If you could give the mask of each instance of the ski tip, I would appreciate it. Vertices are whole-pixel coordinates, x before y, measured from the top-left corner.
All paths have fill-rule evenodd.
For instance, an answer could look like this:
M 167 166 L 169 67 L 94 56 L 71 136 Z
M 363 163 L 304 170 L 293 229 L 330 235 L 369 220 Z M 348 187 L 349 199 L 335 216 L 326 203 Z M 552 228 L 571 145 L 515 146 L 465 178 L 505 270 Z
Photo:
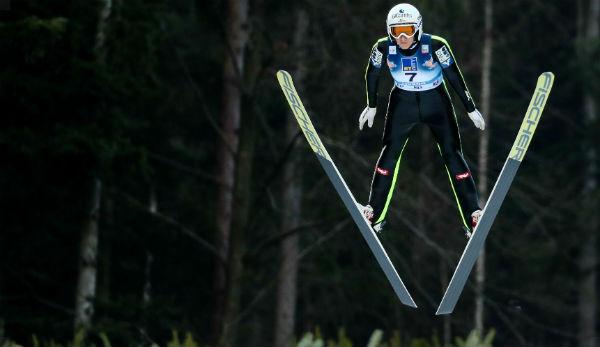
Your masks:
M 276 78 L 279 82 L 283 89 L 284 85 L 289 88 L 289 87 L 293 87 L 293 85 L 292 76 L 286 71 L 281 69 L 276 72 Z
M 541 74 L 538 79 L 538 85 L 540 81 L 544 83 L 544 87 L 549 89 L 550 88 L 552 87 L 555 77 L 554 73 L 549 71 L 546 71 Z

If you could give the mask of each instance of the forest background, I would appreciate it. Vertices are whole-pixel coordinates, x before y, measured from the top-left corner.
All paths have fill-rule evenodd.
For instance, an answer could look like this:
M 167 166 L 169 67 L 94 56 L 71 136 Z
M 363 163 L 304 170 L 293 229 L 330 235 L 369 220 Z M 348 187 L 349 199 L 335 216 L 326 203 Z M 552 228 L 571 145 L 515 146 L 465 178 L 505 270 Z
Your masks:
M 600 60 L 600 1 L 482 0 L 414 1 L 424 17 L 424 31 L 448 39 L 478 107 L 488 122 L 484 133 L 474 128 L 458 98 L 454 102 L 464 150 L 484 203 L 511 146 L 540 73 L 553 70 L 556 81 L 534 141 L 492 229 L 486 248 L 452 316 L 435 317 L 434 312 L 466 242 L 444 167 L 428 129 L 417 127 L 405 152 L 387 226 L 381 238 L 420 309 L 402 307 L 335 192 L 299 132 L 274 76 L 280 68 L 291 72 L 309 112 L 330 153 L 359 201 L 366 201 L 373 168 L 378 157 L 391 78 L 384 70 L 374 128 L 358 131 L 358 117 L 365 105 L 364 73 L 372 45 L 385 34 L 385 14 L 395 3 L 387 1 L 165 0 L 110 0 L 76 1 L 3 0 L 0 6 L 0 161 L 0 344 L 14 341 L 23 345 L 52 340 L 68 345 L 75 335 L 99 346 L 104 335 L 116 346 L 166 345 L 175 331 L 188 332 L 200 346 L 290 346 L 309 331 L 336 345 L 364 346 L 377 328 L 383 332 L 382 346 L 455 346 L 473 331 L 483 336 L 495 330 L 494 346 L 598 346 L 598 200 Z

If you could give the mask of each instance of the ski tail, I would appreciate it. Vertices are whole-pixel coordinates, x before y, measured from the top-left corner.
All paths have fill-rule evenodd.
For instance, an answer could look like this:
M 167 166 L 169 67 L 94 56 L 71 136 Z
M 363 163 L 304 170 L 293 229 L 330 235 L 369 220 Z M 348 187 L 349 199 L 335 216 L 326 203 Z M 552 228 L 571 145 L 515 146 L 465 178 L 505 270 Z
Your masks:
M 539 76 L 535 90 L 520 128 L 507 159 L 491 193 L 479 222 L 467 244 L 435 315 L 452 313 L 459 298 L 470 273 L 484 245 L 485 240 L 521 163 L 526 153 L 535 132 L 554 82 L 554 73 L 546 72 Z
M 399 299 L 405 305 L 416 308 L 417 306 L 405 286 L 388 256 L 383 246 L 368 222 L 357 207 L 357 203 L 340 173 L 326 150 L 317 133 L 295 89 L 292 78 L 286 71 L 281 70 L 277 72 L 277 78 L 288 102 L 297 121 L 312 149 L 315 153 L 320 163 L 358 228 Z

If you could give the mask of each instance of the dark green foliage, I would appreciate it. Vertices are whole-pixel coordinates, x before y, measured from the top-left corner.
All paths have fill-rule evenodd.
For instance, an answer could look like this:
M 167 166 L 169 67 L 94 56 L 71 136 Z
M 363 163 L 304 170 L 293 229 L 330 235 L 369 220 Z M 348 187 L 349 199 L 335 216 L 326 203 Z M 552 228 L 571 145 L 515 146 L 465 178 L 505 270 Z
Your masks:
M 212 282 L 215 256 L 203 242 L 214 242 L 214 200 L 220 178 L 214 176 L 222 95 L 222 62 L 229 49 L 224 41 L 226 2 L 183 0 L 114 0 L 103 51 L 94 52 L 100 1 L 11 1 L 12 11 L 0 12 L 0 250 L 0 315 L 6 337 L 28 346 L 34 333 L 42 340 L 71 344 L 79 236 L 89 201 L 89 178 L 99 176 L 104 183 L 100 228 L 99 292 L 90 344 L 105 345 L 104 332 L 113 346 L 161 345 L 178 346 L 209 345 L 214 294 Z M 363 77 L 371 45 L 385 34 L 385 17 L 391 2 L 302 1 L 298 3 L 266 0 L 250 2 L 251 39 L 247 51 L 242 115 L 257 117 L 249 213 L 245 234 L 239 337 L 251 347 L 271 344 L 281 222 L 281 167 L 292 156 L 299 157 L 303 186 L 303 222 L 299 230 L 302 252 L 298 288 L 297 334 L 321 326 L 324 346 L 364 346 L 376 329 L 401 332 L 382 337 L 381 346 L 438 346 L 443 322 L 433 314 L 442 294 L 441 274 L 452 270 L 466 242 L 439 154 L 424 128 L 417 128 L 405 152 L 388 230 L 381 238 L 421 309 L 402 308 L 302 138 L 292 143 L 284 142 L 285 121 L 290 115 L 273 76 L 280 67 L 295 72 L 294 24 L 297 7 L 306 7 L 310 18 L 307 43 L 306 74 L 300 93 L 333 158 L 359 200 L 364 203 L 379 148 L 391 79 L 385 73 L 380 84 L 379 106 L 373 129 L 359 133 L 356 120 L 365 103 Z M 599 96 L 599 43 L 577 39 L 576 21 L 562 21 L 577 15 L 571 3 L 523 2 L 496 3 L 490 159 L 491 179 L 496 178 L 520 123 L 539 72 L 553 70 L 558 79 L 534 142 L 488 239 L 486 295 L 486 325 L 497 329 L 496 345 L 574 345 L 576 331 L 577 257 L 578 236 L 589 231 L 574 222 L 586 218 L 580 198 L 585 163 L 582 138 L 598 142 L 599 126 L 582 127 L 582 92 Z M 479 100 L 483 19 L 480 1 L 420 1 L 425 31 L 447 37 L 475 98 Z M 453 336 L 468 336 L 473 327 L 473 291 L 468 285 L 451 322 Z M 465 154 L 476 176 L 477 135 L 459 102 L 455 103 Z M 147 254 L 152 254 L 150 303 L 142 302 Z M 159 214 L 149 213 L 150 192 L 155 191 Z M 189 331 L 194 340 L 172 331 Z

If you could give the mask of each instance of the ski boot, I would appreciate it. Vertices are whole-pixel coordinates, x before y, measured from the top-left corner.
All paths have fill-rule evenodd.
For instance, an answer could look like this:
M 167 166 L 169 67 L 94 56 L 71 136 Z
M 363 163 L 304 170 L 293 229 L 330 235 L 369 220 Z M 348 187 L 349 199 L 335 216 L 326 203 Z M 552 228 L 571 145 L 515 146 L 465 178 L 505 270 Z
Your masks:
M 478 209 L 471 214 L 471 225 L 472 229 L 470 230 L 475 230 L 475 229 L 481 218 L 483 212 L 481 211 L 483 210 Z M 472 232 L 468 231 L 467 232 L 467 238 L 470 238 L 472 234 Z
M 361 211 L 363 215 L 369 222 L 374 230 L 375 231 L 379 233 L 382 231 L 384 224 L 385 226 L 385 221 L 380 222 L 373 225 L 372 222 L 374 217 L 374 213 L 373 208 L 369 205 L 365 205 L 365 206 L 358 204 Z
M 374 216 L 374 211 L 372 207 L 369 204 L 365 205 L 364 206 L 358 203 L 357 204 L 359 209 L 363 215 L 369 222 L 371 224 Z

